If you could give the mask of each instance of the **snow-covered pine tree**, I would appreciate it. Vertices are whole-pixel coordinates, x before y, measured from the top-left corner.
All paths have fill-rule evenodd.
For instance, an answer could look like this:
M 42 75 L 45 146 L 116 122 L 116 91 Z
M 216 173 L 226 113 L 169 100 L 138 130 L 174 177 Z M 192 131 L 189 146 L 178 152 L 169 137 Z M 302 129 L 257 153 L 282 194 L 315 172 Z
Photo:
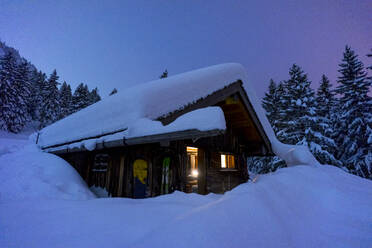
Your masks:
M 367 75 L 362 62 L 358 58 L 354 51 L 348 46 L 346 46 L 341 64 L 339 64 L 340 69 L 338 70 L 341 74 L 338 79 L 338 85 L 335 91 L 340 95 L 339 104 L 339 120 L 337 126 L 338 130 L 337 141 L 339 148 L 338 157 L 349 170 L 351 172 L 362 177 L 372 179 L 371 161 L 370 160 L 372 147 L 370 137 L 372 127 L 371 110 L 371 97 L 367 95 L 371 86 L 371 80 L 368 80 Z
M 283 114 L 283 121 L 282 125 L 284 129 L 286 136 L 282 135 L 283 139 L 282 141 L 288 144 L 298 144 L 302 142 L 305 136 L 305 130 L 309 127 L 315 113 L 314 98 L 314 91 L 310 87 L 310 82 L 307 77 L 307 76 L 299 66 L 294 63 L 289 72 L 290 79 L 284 83 L 285 90 L 285 94 L 283 98 L 283 107 L 285 108 Z
M 286 115 L 287 107 L 285 98 L 287 94 L 285 86 L 285 83 L 281 82 L 277 85 L 277 86 L 275 95 L 273 103 L 274 107 L 274 113 L 272 118 L 274 131 L 277 137 L 280 141 L 284 142 L 287 136 L 286 132 L 287 128 L 286 119 Z
M 27 62 L 23 62 L 18 65 L 16 70 L 15 81 L 13 87 L 16 92 L 17 98 L 15 112 L 16 117 L 17 115 L 16 124 L 16 129 L 20 131 L 31 119 L 30 109 L 29 109 L 31 94 L 31 89 L 30 76 L 29 65 Z
M 284 113 L 283 113 L 286 108 L 283 104 L 284 99 L 283 98 L 285 94 L 285 90 L 282 82 L 281 81 L 278 85 L 278 87 L 272 79 L 271 78 L 269 86 L 269 90 L 265 95 L 262 101 L 262 105 L 266 112 L 266 114 L 271 125 L 276 135 L 280 132 L 281 128 L 281 124 L 283 120 Z
M 333 121 L 335 118 L 335 111 L 336 101 L 334 92 L 331 88 L 332 86 L 328 78 L 324 75 L 322 75 L 321 82 L 319 87 L 317 91 L 316 102 L 316 116 L 317 120 L 313 128 L 315 132 L 315 139 L 317 143 L 321 148 L 324 152 L 320 153 L 317 158 L 321 163 L 326 164 L 330 164 L 338 166 L 342 166 L 342 163 L 336 159 L 337 147 L 336 143 L 334 140 L 334 125 Z
M 310 86 L 311 82 L 308 80 L 307 76 L 300 67 L 295 64 L 289 70 L 290 79 L 285 82 L 285 94 L 282 101 L 283 105 L 282 104 L 283 112 L 279 114 L 283 117 L 278 128 L 280 130 L 278 133 L 278 139 L 285 143 L 308 146 L 313 155 L 322 163 L 338 163 L 326 149 L 326 146 L 332 144 L 332 139 L 325 134 L 320 133 L 321 128 L 318 125 L 318 119 L 316 115 L 316 109 L 315 92 Z
M 266 115 L 269 121 L 275 132 L 276 132 L 275 129 L 274 123 L 275 117 L 277 111 L 276 110 L 277 105 L 274 104 L 274 103 L 276 96 L 276 85 L 272 78 L 270 80 L 268 92 L 265 93 L 265 95 L 262 100 L 262 106 L 265 110 L 266 111 Z
M 90 98 L 89 105 L 93 104 L 101 100 L 101 98 L 98 92 L 98 88 L 97 87 L 95 88 L 90 92 L 89 97 Z
M 167 69 L 166 69 L 159 78 L 161 79 L 166 78 L 168 77 L 168 73 Z
M 40 112 L 43 100 L 42 89 L 43 88 L 45 83 L 46 83 L 46 74 L 36 70 L 32 72 L 31 88 L 31 92 L 30 109 L 32 120 L 36 121 L 40 121 Z
M 115 94 L 119 91 L 115 88 L 114 88 L 109 95 L 110 96 Z
M 284 94 L 284 90 L 283 83 L 279 83 L 277 87 L 275 83 L 271 78 L 268 91 L 265 95 L 262 101 L 262 105 L 266 112 L 267 117 L 276 135 L 280 133 L 280 125 L 282 120 L 282 116 L 281 114 L 285 108 L 283 107 L 282 102 Z M 250 170 L 254 170 L 258 173 L 266 173 L 274 171 L 278 168 L 285 167 L 285 162 L 277 157 L 269 157 L 265 158 L 259 157 L 253 157 L 249 159 L 250 163 L 248 165 Z M 254 167 L 258 165 L 262 167 L 259 169 Z
M 17 125 L 17 117 L 15 113 L 17 112 L 17 92 L 14 88 L 14 83 L 16 79 L 16 74 L 17 66 L 15 58 L 12 52 L 7 52 L 0 60 L 0 129 L 11 132 L 16 132 L 20 131 Z
M 64 81 L 60 88 L 59 92 L 60 98 L 60 108 L 61 106 L 60 119 L 61 119 L 71 114 L 73 109 L 72 99 L 72 95 L 71 86 Z
M 80 84 L 79 84 L 75 91 L 73 95 L 72 102 L 73 100 L 73 108 L 74 112 L 76 112 L 90 105 L 90 93 L 88 89 L 88 86 L 82 83 Z
M 367 147 L 368 145 L 370 149 L 368 151 L 366 158 L 365 157 L 366 170 L 369 172 L 370 176 L 369 178 L 371 179 L 372 169 L 372 148 L 371 150 L 372 144 L 372 127 L 371 129 L 372 123 L 372 101 L 371 97 L 369 97 L 368 104 L 368 109 L 366 109 L 367 121 L 366 138 L 367 136 Z M 372 75 L 371 75 L 366 79 L 369 80 L 369 88 L 372 84 Z M 372 72 L 372 63 L 366 68 Z M 370 54 L 367 54 L 367 58 L 368 57 L 372 58 L 372 48 Z M 370 87 L 369 90 L 370 92 Z
M 55 69 L 47 81 L 46 81 L 42 87 L 42 96 L 43 102 L 40 111 L 40 127 L 42 128 L 51 124 L 59 119 L 61 110 L 60 107 L 59 93 L 58 86 L 59 85 L 57 73 Z

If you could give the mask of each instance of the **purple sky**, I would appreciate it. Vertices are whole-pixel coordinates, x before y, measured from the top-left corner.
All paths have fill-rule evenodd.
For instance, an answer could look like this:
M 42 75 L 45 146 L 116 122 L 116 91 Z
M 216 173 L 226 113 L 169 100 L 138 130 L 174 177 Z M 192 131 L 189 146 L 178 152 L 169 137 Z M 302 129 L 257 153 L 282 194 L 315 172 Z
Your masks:
M 316 87 L 323 72 L 334 82 L 338 76 L 337 69 L 346 43 L 351 45 L 365 63 L 372 64 L 365 56 L 372 47 L 372 2 L 368 0 L 351 0 L 281 1 L 276 0 L 226 1 L 213 0 L 207 1 L 140 1 L 112 1 L 92 0 L 86 1 L 0 0 L 0 39 L 19 50 L 21 54 L 32 62 L 40 69 L 49 75 L 55 67 L 62 80 L 65 80 L 75 88 L 79 82 L 87 83 L 90 88 L 98 86 L 102 96 L 106 95 L 115 87 L 122 91 L 129 86 L 158 78 L 166 67 L 171 75 L 219 63 L 232 62 L 241 63 L 247 70 L 250 83 L 254 84 L 260 97 L 266 90 L 270 77 L 277 81 L 288 78 L 288 69 L 294 63 L 300 64 Z

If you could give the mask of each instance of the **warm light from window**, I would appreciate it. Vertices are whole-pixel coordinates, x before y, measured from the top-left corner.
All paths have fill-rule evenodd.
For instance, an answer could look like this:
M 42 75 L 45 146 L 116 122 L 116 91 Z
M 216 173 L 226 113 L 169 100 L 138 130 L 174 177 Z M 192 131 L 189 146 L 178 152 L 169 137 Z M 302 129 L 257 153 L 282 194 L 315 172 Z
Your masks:
M 226 155 L 222 154 L 221 155 L 221 168 L 226 168 Z
M 194 147 L 187 146 L 187 152 L 198 152 L 198 148 Z
M 194 177 L 198 177 L 198 170 L 197 169 L 193 169 L 192 172 L 192 176 Z
M 235 168 L 235 159 L 234 155 L 225 154 L 221 154 L 221 168 L 227 168 L 231 169 Z

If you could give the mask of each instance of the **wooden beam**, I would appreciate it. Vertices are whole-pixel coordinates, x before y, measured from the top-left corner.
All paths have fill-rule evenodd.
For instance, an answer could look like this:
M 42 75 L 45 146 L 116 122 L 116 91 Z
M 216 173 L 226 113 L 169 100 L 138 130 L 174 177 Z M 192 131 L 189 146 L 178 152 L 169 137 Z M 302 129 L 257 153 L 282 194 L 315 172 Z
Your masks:
M 199 171 L 198 178 L 198 193 L 203 195 L 207 193 L 206 188 L 206 176 L 207 168 L 205 156 L 205 152 L 203 149 L 199 148 L 198 149 L 198 173 Z
M 227 86 L 221 89 L 216 91 L 211 94 L 199 99 L 194 103 L 189 104 L 180 109 L 159 117 L 156 119 L 163 123 L 163 125 L 167 125 L 174 121 L 175 120 L 180 116 L 187 113 L 197 109 L 204 108 L 210 106 L 216 105 L 219 102 L 223 101 L 230 96 L 237 92 L 238 92 L 241 87 L 242 83 L 239 79 L 238 81 L 234 82 Z
M 121 153 L 120 160 L 120 164 L 119 175 L 118 192 L 117 196 L 120 197 L 122 197 L 123 188 L 124 172 L 125 156 L 122 154 Z

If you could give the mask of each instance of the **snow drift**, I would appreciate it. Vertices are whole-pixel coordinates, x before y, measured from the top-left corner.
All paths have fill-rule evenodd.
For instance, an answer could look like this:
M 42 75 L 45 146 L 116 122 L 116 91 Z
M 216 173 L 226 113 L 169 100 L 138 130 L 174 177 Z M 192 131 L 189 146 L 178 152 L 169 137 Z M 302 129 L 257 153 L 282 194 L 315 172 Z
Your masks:
M 72 166 L 62 159 L 54 155 L 40 151 L 35 145 L 27 145 L 18 151 L 0 156 L 0 173 L 1 177 L 0 184 L 0 202 L 11 200 L 34 199 L 73 199 L 78 200 L 95 198 L 86 185 L 86 184 Z
M 181 247 L 287 247 L 372 247 L 372 182 L 346 173 L 338 168 L 327 166 L 297 166 L 278 170 L 274 173 L 260 176 L 256 182 L 243 184 L 223 195 L 210 194 L 206 196 L 177 192 L 159 197 L 140 200 L 120 198 L 95 199 L 83 201 L 32 199 L 25 201 L 8 201 L 0 203 L 0 247 L 72 247 L 112 247 L 151 247 L 156 248 Z M 45 154 L 48 158 L 37 157 L 50 165 L 56 160 L 54 156 Z M 7 162 L 9 167 L 20 166 L 20 160 L 13 162 L 3 158 L 0 162 Z M 59 190 L 52 192 L 59 198 L 64 198 L 64 192 Z M 12 180 L 8 182 L 13 187 L 20 182 Z M 45 189 L 33 187 L 33 190 L 45 191 Z M 75 180 L 75 174 L 71 174 L 71 181 Z M 34 173 L 33 177 L 38 178 L 38 173 Z M 51 188 L 47 183 L 42 187 Z M 12 170 L 16 173 L 20 170 Z

